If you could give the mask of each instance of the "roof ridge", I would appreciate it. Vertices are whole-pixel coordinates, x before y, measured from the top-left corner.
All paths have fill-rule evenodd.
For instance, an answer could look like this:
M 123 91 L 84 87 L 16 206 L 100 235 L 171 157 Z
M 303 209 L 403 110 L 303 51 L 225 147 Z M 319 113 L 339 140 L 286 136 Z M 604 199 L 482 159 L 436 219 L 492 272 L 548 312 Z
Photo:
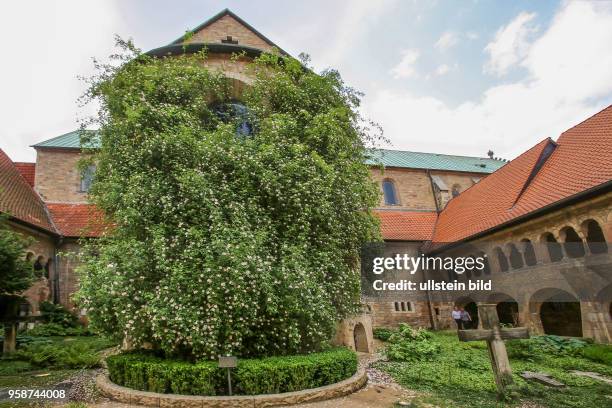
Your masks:
M 595 113 L 585 119 L 574 125 L 564 131 L 558 136 L 557 141 L 566 133 L 579 126 L 588 121 L 607 110 L 612 108 L 612 104 L 611 104 Z
M 440 212 L 440 214 L 444 213 L 449 207 L 449 205 L 458 205 L 456 204 L 451 204 L 452 202 L 456 203 L 459 198 L 463 196 L 471 190 L 472 190 L 490 177 L 488 176 L 492 176 L 506 167 L 521 157 L 525 155 L 529 152 L 536 148 L 546 140 L 551 139 L 548 137 L 539 142 L 510 161 L 506 163 L 501 167 L 484 177 L 481 182 L 472 185 L 463 191 L 456 197 L 451 198 Z
M 478 156 L 456 155 L 445 154 L 445 153 L 426 152 L 410 150 L 389 149 L 385 148 L 371 148 L 367 150 L 371 150 L 385 151 L 398 152 L 413 153 L 433 155 L 437 156 L 456 157 L 476 159 L 489 160 L 499 162 L 503 160 L 494 159 L 487 157 Z

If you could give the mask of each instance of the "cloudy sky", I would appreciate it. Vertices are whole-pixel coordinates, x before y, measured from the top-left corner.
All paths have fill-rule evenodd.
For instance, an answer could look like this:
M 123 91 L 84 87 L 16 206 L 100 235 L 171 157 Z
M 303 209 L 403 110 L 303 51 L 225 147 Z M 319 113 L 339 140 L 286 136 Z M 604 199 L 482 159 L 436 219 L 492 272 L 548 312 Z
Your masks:
M 337 68 L 349 84 L 364 92 L 363 109 L 367 116 L 381 124 L 395 149 L 484 156 L 490 148 L 499 156 L 511 158 L 546 137 L 558 138 L 559 133 L 612 103 L 612 2 L 562 1 L 445 1 L 370 0 L 289 2 L 285 1 L 127 0 L 119 1 L 73 0 L 29 0 L 0 2 L 0 36 L 5 39 L 0 75 L 0 146 L 16 161 L 32 161 L 36 158 L 30 145 L 77 128 L 77 119 L 89 113 L 75 103 L 84 86 L 76 76 L 92 74 L 91 57 L 105 57 L 113 51 L 113 34 L 133 38 L 138 46 L 146 50 L 168 43 L 227 6 L 292 55 L 308 52 L 316 69 Z

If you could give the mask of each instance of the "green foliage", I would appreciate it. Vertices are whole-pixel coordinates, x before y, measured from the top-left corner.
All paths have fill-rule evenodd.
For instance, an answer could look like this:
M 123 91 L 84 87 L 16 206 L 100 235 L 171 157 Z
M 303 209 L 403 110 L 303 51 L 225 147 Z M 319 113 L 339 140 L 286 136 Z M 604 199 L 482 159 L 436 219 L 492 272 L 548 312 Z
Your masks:
M 442 347 L 435 359 L 412 360 L 407 362 L 380 362 L 376 366 L 390 374 L 402 385 L 420 393 L 412 402 L 414 406 L 433 406 L 448 408 L 490 408 L 534 406 L 550 408 L 587 408 L 608 406 L 611 386 L 599 381 L 573 375 L 568 371 L 573 370 L 594 371 L 609 377 L 612 376 L 612 366 L 599 364 L 582 357 L 552 352 L 542 353 L 532 361 L 511 357 L 514 384 L 502 402 L 498 400 L 490 362 L 484 342 L 471 342 L 466 344 L 458 341 L 456 332 L 434 332 L 432 340 Z M 538 383 L 524 380 L 518 375 L 523 371 L 547 372 L 568 386 L 562 389 L 553 389 Z
M 34 278 L 34 273 L 33 266 L 25 260 L 25 251 L 29 245 L 30 241 L 11 229 L 7 224 L 5 215 L 0 215 L 0 295 L 5 295 L 18 294 L 27 289 L 31 284 Z
M 527 340 L 511 340 L 506 343 L 507 350 L 510 357 L 529 361 L 533 361 L 547 354 L 575 356 L 580 354 L 584 348 L 589 344 L 585 341 L 580 339 L 568 337 L 564 337 L 553 335 L 534 336 Z
M 612 367 L 612 345 L 596 344 L 592 344 L 594 345 L 589 345 L 583 348 L 581 351 L 582 356 L 596 362 L 601 363 L 608 365 Z
M 61 305 L 48 302 L 40 302 L 40 308 L 42 321 L 49 323 L 55 323 L 67 328 L 70 327 L 77 327 L 78 323 L 78 319 L 76 315 L 71 312 Z
M 395 331 L 387 328 L 376 328 L 374 329 L 373 330 L 373 334 L 374 338 L 384 341 L 388 341 L 391 336 L 394 332 Z
M 27 331 L 27 335 L 38 337 L 66 336 L 86 336 L 94 334 L 89 328 L 81 326 L 71 327 L 65 327 L 57 323 L 45 323 L 43 324 L 38 324 L 31 329 Z
M 32 366 L 29 362 L 11 359 L 11 360 L 0 359 L 0 376 L 5 376 L 14 375 L 23 372 L 30 371 L 32 370 Z
M 431 332 L 421 328 L 415 329 L 405 323 L 401 323 L 398 330 L 390 335 L 388 340 L 390 344 L 385 349 L 385 354 L 388 359 L 392 361 L 410 361 L 435 358 L 436 354 L 440 351 L 440 346 L 431 340 L 433 336 Z
M 356 354 L 346 349 L 340 348 L 318 353 L 285 357 L 271 357 L 260 359 L 241 359 L 232 374 L 234 392 L 238 394 L 251 395 L 295 391 L 327 385 L 341 381 L 353 375 L 358 367 Z M 117 384 L 136 389 L 164 393 L 172 393 L 192 395 L 222 395 L 227 393 L 225 369 L 219 369 L 216 362 L 207 361 L 192 363 L 184 361 L 164 359 L 150 352 L 132 352 L 108 357 L 107 362 L 111 380 Z
M 370 211 L 377 203 L 379 191 L 369 178 L 365 146 L 374 139 L 357 112 L 359 94 L 346 86 L 336 71 L 315 74 L 294 59 L 264 54 L 253 63 L 248 73 L 254 79 L 239 97 L 248 109 L 247 118 L 256 132 L 251 136 L 237 135 L 237 121 L 217 115 L 214 107 L 234 99 L 233 82 L 217 71 L 207 69 L 204 53 L 159 59 L 140 54 L 128 44 L 129 52 L 119 65 L 101 66 L 101 74 L 93 79 L 88 96 L 99 101 L 101 107 L 97 123 L 102 147 L 92 158 L 99 164 L 90 196 L 115 225 L 112 233 L 94 243 L 85 251 L 78 302 L 87 309 L 92 323 L 108 336 L 128 337 L 138 345 L 148 342 L 170 353 L 209 358 L 229 354 L 243 356 L 282 355 L 318 351 L 334 333 L 336 321 L 354 312 L 359 294 L 358 256 L 362 243 L 380 239 L 376 220 Z

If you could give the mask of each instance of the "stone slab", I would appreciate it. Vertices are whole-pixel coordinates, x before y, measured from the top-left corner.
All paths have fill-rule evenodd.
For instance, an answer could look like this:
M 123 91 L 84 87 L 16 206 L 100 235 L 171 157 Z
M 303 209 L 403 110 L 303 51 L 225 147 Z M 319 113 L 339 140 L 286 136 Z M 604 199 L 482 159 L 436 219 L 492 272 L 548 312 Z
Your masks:
M 525 371 L 520 374 L 521 377 L 528 380 L 534 380 L 551 387 L 560 388 L 566 385 L 552 378 L 549 374 L 545 373 L 541 373 Z

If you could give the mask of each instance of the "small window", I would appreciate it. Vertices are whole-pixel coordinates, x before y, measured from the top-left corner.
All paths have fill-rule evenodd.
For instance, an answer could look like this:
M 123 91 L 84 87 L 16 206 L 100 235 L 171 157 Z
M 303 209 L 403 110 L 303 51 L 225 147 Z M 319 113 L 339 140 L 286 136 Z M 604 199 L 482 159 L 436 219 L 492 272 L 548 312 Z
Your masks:
M 394 308 L 396 312 L 411 312 L 412 310 L 412 304 L 409 302 L 394 302 Z
M 394 183 L 390 180 L 384 180 L 383 183 L 383 188 L 384 200 L 386 205 L 397 205 L 399 204 Z
M 395 308 L 395 311 L 397 312 L 401 311 L 400 310 L 399 302 L 395 302 L 394 304 Z
M 85 169 L 84 169 L 81 175 L 80 191 L 83 192 L 87 192 L 90 190 L 94 177 L 96 169 L 96 165 L 90 165 Z
M 457 197 L 460 193 L 460 186 L 458 184 L 454 184 L 452 188 L 452 197 Z

